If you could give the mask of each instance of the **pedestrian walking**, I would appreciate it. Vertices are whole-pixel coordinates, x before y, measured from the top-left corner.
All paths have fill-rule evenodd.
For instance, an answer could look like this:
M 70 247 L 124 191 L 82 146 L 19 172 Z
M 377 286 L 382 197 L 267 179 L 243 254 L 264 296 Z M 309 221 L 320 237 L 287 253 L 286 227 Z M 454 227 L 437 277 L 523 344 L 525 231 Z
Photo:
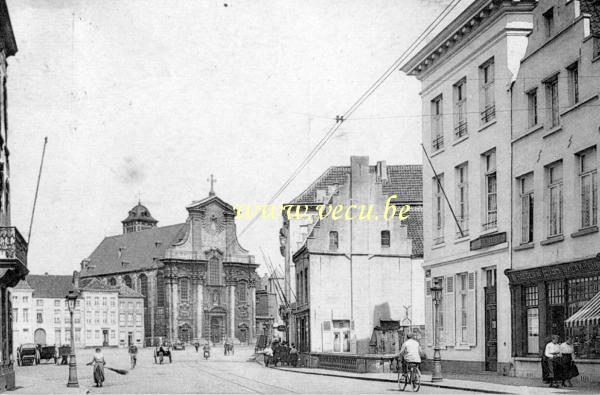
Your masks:
M 272 360 L 273 356 L 273 351 L 270 345 L 267 344 L 266 348 L 263 351 L 263 352 L 265 367 L 268 367 Z
M 131 368 L 132 369 L 134 369 L 136 365 L 137 361 L 137 357 L 138 349 L 136 345 L 132 343 L 129 347 L 128 352 L 130 356 Z
M 294 343 L 291 344 L 290 353 L 290 362 L 292 367 L 297 367 L 298 357 L 298 351 Z
M 104 372 L 105 360 L 100 348 L 99 347 L 95 349 L 95 353 L 93 357 L 92 361 L 87 364 L 92 366 L 93 372 L 94 382 L 96 383 L 96 387 L 102 387 L 104 382 L 105 378 Z
M 200 345 L 198 341 L 197 340 L 194 344 L 194 346 L 197 353 L 199 349 L 199 347 Z
M 576 377 L 579 375 L 578 369 L 573 360 L 574 348 L 572 344 L 572 338 L 568 337 L 560 346 L 560 361 L 562 381 L 563 386 L 573 387 L 571 380 L 571 378 Z

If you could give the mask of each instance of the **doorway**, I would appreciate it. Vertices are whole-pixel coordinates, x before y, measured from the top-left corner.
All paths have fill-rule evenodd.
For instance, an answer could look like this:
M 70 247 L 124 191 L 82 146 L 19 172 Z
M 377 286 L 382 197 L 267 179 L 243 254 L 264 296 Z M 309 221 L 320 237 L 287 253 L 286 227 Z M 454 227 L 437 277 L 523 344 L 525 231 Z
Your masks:
M 496 268 L 486 270 L 486 285 L 484 289 L 485 297 L 485 369 L 488 371 L 497 371 L 497 304 L 496 281 Z
M 222 341 L 223 329 L 223 317 L 219 316 L 213 316 L 212 318 L 211 316 L 210 327 L 210 337 L 212 342 L 215 343 L 219 343 Z
M 37 344 L 46 345 L 46 332 L 44 329 L 38 328 L 40 329 L 36 329 L 34 333 L 34 342 Z
M 103 337 L 103 347 L 105 347 L 109 345 L 109 331 L 107 329 L 103 329 L 102 331 Z
M 185 343 L 190 342 L 191 338 L 191 327 L 189 324 L 185 323 L 178 328 L 178 336 L 179 340 Z
M 133 343 L 133 332 L 128 332 L 128 337 L 127 335 L 128 341 L 128 346 L 131 346 Z

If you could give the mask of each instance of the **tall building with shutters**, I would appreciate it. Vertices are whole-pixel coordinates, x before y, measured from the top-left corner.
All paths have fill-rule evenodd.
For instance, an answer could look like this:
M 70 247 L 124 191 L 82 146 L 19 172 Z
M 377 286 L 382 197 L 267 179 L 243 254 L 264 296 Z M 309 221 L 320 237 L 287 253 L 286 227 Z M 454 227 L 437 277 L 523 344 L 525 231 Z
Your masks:
M 295 283 L 295 298 L 291 318 L 296 329 L 289 341 L 296 342 L 305 364 L 324 367 L 340 356 L 348 356 L 347 362 L 362 355 L 374 353 L 398 353 L 401 343 L 389 344 L 381 349 L 373 342 L 375 330 L 386 328 L 391 332 L 397 331 L 403 326 L 415 330 L 424 329 L 422 251 L 422 169 L 420 165 L 386 165 L 385 160 L 370 166 L 368 157 L 352 156 L 350 166 L 332 166 L 302 193 L 285 206 L 307 213 L 309 225 L 300 246 L 293 255 Z M 330 210 L 342 209 L 335 215 L 319 215 L 319 206 L 325 205 Z M 399 219 L 399 211 L 406 205 L 411 206 L 404 220 Z M 387 206 L 389 219 L 384 219 Z
M 427 153 L 423 158 L 424 256 L 426 305 L 427 353 L 432 356 L 433 328 L 439 329 L 442 359 L 446 371 L 496 371 L 503 374 L 511 374 L 511 310 L 508 280 L 502 273 L 510 268 L 511 200 L 511 93 L 509 88 L 517 76 L 527 45 L 527 36 L 532 30 L 532 10 L 537 1 L 475 0 L 400 68 L 421 82 L 422 114 L 422 141 Z M 437 282 L 444 288 L 437 317 L 433 311 L 430 287 Z
M 255 311 L 255 288 L 259 278 L 255 271 L 258 266 L 251 255 L 238 243 L 234 208 L 220 198 L 212 190 L 208 196 L 187 206 L 188 218 L 184 223 L 159 227 L 147 208 L 140 203 L 130 210 L 123 224 L 123 234 L 105 238 L 81 265 L 81 278 L 96 278 L 110 285 L 124 284 L 143 295 L 144 317 L 144 345 L 154 345 L 164 340 L 199 341 L 210 340 L 217 343 L 230 339 L 236 342 L 248 343 L 254 341 L 256 328 Z
M 592 0 L 541 0 L 534 10 L 534 28 L 513 90 L 514 126 L 512 130 L 513 152 L 513 246 L 512 267 L 507 273 L 510 283 L 513 309 L 512 338 L 516 375 L 527 377 L 541 377 L 539 355 L 544 349 L 550 335 L 572 336 L 574 341 L 574 357 L 582 380 L 597 381 L 600 376 L 600 237 L 598 230 L 598 178 L 600 133 L 599 93 L 600 81 L 600 2 Z

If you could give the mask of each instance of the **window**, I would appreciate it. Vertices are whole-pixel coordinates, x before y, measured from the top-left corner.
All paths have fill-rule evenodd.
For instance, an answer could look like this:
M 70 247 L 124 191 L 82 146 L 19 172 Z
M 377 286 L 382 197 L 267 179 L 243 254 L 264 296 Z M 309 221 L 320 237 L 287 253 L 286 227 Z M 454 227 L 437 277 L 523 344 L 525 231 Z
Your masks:
M 94 316 L 94 323 L 96 324 L 100 324 L 100 313 L 99 311 L 95 311 Z
M 596 276 L 592 277 L 588 277 L 572 279 L 568 279 L 568 287 L 567 316 L 571 316 L 575 313 L 600 291 L 600 276 Z
M 102 300 L 102 306 L 106 306 L 108 305 L 107 302 L 107 297 L 103 297 Z
M 578 154 L 581 204 L 581 228 L 584 228 L 597 225 L 598 198 L 597 189 L 597 152 L 595 147 Z
M 337 250 L 339 245 L 338 234 L 338 232 L 336 231 L 330 231 L 329 234 L 329 249 L 332 250 Z
M 36 313 L 36 323 L 40 324 L 43 323 L 43 311 L 39 310 Z
M 481 64 L 479 72 L 480 80 L 480 85 L 481 119 L 484 124 L 492 121 L 495 117 L 495 99 L 494 90 L 495 84 L 494 59 L 492 58 L 482 65 Z
M 495 149 L 489 151 L 483 155 L 484 163 L 484 170 L 485 200 L 485 216 L 483 225 L 483 229 L 486 230 L 497 227 L 497 185 L 496 162 L 496 152 Z
M 23 303 L 25 304 L 29 302 L 29 297 L 27 296 L 23 296 Z
M 86 337 L 87 339 L 91 339 L 92 335 L 92 331 L 90 330 L 86 330 Z
M 126 308 L 126 302 L 121 300 L 119 304 L 120 309 L 122 310 Z
M 579 102 L 579 79 L 578 70 L 579 62 L 576 62 L 567 68 L 568 74 L 569 101 L 569 105 L 572 106 Z
M 456 183 L 457 219 L 461 229 L 457 229 L 456 236 L 458 238 L 463 237 L 468 235 L 469 228 L 468 221 L 468 164 L 464 163 L 455 168 L 456 178 Z
M 237 287 L 237 297 L 239 302 L 246 302 L 247 286 L 245 282 L 240 282 Z
M 102 314 L 102 323 L 104 324 L 108 324 L 108 314 L 105 310 Z
M 12 297 L 13 303 L 17 303 L 18 301 L 18 296 L 14 296 Z
M 442 94 L 431 101 L 431 126 L 432 150 L 435 151 L 442 149 L 444 145 L 443 132 L 443 101 Z
M 537 88 L 532 90 L 527 93 L 528 103 L 528 127 L 532 127 L 538 124 L 538 119 Z
M 70 328 L 66 328 L 65 331 L 65 344 L 70 344 L 70 339 L 71 333 Z
M 87 298 L 85 299 L 86 301 L 86 306 L 91 306 L 91 298 Z
M 24 308 L 22 311 L 23 315 L 23 322 L 27 323 L 28 321 L 28 309 Z
M 99 305 L 99 297 L 94 297 L 94 305 L 97 306 Z
M 534 222 L 534 208 L 533 185 L 533 172 L 518 179 L 520 193 L 521 207 L 521 244 L 525 244 L 533 242 Z
M 95 339 L 99 339 L 100 337 L 100 332 L 99 330 L 95 330 Z
M 219 262 L 217 258 L 213 257 L 209 259 L 209 284 L 212 285 L 219 285 L 220 283 L 220 273 Z
M 460 138 L 468 134 L 467 121 L 467 109 L 466 78 L 464 78 L 454 85 L 455 117 L 455 138 Z
M 548 282 L 547 287 L 547 292 L 548 304 L 552 306 L 552 305 L 559 306 L 563 306 L 565 302 L 565 284 L 563 280 L 554 281 Z
M 549 197 L 548 202 L 549 207 L 547 211 L 549 216 L 549 235 L 550 237 L 562 234 L 562 219 L 563 213 L 562 190 L 563 185 L 562 166 L 562 162 L 557 163 L 546 167 L 547 179 L 547 192 Z
M 560 123 L 559 105 L 558 88 L 558 75 L 557 75 L 545 81 L 546 94 L 547 120 L 548 124 L 552 127 L 558 126 Z
M 125 321 L 125 314 L 123 313 L 122 312 L 119 316 L 119 325 L 124 326 L 126 322 Z
M 110 333 L 110 337 L 111 339 L 115 339 L 116 337 L 116 332 L 115 330 L 111 330 Z
M 179 280 L 180 291 L 180 295 L 181 301 L 187 301 L 189 297 L 189 281 L 187 278 L 183 278 Z
M 131 326 L 131 324 L 132 326 L 134 322 L 133 319 L 133 313 L 128 313 L 127 316 L 127 325 Z
M 458 334 L 460 343 L 464 344 L 468 343 L 468 273 L 463 273 L 458 275 L 458 284 L 459 288 L 458 293 L 459 333 Z
M 135 305 L 137 310 L 140 310 L 142 307 L 142 303 L 140 302 L 136 302 Z
M 111 321 L 111 325 L 115 325 L 116 323 L 116 312 L 112 311 L 110 313 Z
M 538 299 L 538 290 L 537 286 L 529 286 L 525 288 L 525 304 L 527 312 L 527 352 L 530 354 L 539 354 L 539 322 Z
M 133 288 L 133 285 L 131 277 L 128 275 L 127 275 L 123 277 L 123 281 L 127 287 L 132 288 Z
M 554 8 L 551 8 L 542 14 L 544 19 L 544 25 L 545 33 L 547 37 L 551 37 L 553 35 L 554 29 Z
M 438 175 L 438 177 L 433 179 L 433 214 L 434 212 L 433 220 L 433 227 L 434 231 L 433 242 L 434 245 L 441 244 L 444 242 L 444 214 L 443 191 L 443 175 Z
M 81 328 L 75 328 L 74 342 L 79 343 L 81 342 Z
M 157 274 L 157 281 L 156 279 L 157 285 L 157 306 L 160 307 L 164 307 L 165 303 L 165 290 L 164 275 L 160 270 Z
M 141 325 L 142 323 L 142 314 L 136 314 L 136 325 Z
M 128 308 L 129 310 L 133 310 L 133 302 L 128 302 Z
M 116 298 L 112 297 L 111 297 L 110 301 L 110 305 L 111 307 L 115 307 L 116 305 Z
M 60 307 L 61 305 L 61 300 L 59 299 L 55 299 L 54 302 L 54 306 L 56 307 Z
M 14 308 L 12 310 L 13 322 L 18 322 L 18 309 Z
M 86 324 L 92 324 L 92 313 L 91 311 L 87 311 L 86 314 Z
M 81 316 L 79 312 L 76 312 L 74 315 L 74 324 L 79 324 L 81 321 Z
M 388 230 L 385 230 L 381 231 L 381 247 L 390 247 L 391 242 L 390 237 L 390 231 Z
M 62 343 L 62 336 L 61 338 L 62 333 L 61 329 L 55 329 L 55 334 L 54 343 L 57 345 L 61 345 Z
M 54 312 L 54 323 L 56 324 L 60 324 L 61 322 L 61 310 L 55 309 Z

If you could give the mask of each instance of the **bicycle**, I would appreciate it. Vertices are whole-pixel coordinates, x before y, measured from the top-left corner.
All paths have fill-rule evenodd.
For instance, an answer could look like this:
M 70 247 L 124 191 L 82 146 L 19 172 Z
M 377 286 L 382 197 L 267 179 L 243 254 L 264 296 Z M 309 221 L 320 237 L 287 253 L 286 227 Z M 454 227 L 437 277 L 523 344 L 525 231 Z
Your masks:
M 406 372 L 403 372 L 403 368 L 398 371 L 398 383 L 400 391 L 404 391 L 410 382 L 413 392 L 418 392 L 420 388 L 421 383 L 420 378 L 421 378 L 421 374 L 418 363 L 408 362 Z

